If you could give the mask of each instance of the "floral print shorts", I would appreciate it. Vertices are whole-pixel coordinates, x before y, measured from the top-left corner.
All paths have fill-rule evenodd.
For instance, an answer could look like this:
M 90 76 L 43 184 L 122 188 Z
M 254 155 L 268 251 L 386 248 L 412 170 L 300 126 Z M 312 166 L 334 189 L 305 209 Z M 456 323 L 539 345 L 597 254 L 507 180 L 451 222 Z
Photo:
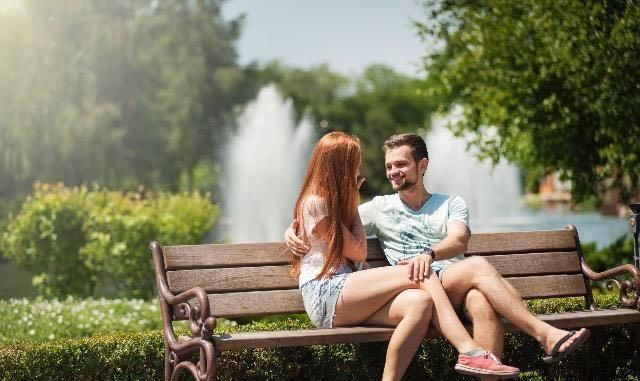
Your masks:
M 343 273 L 326 278 L 314 279 L 305 283 L 300 287 L 302 294 L 305 309 L 313 324 L 319 328 L 331 328 L 333 325 L 333 320 L 335 313 L 335 309 L 338 298 L 345 282 L 350 273 Z

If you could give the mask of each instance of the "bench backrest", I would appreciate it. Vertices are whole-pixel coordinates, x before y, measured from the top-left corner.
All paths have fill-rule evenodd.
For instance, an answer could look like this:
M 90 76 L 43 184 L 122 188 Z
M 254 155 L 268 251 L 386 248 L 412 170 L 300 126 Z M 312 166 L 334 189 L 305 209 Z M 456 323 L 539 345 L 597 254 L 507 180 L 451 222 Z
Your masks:
M 170 290 L 174 295 L 196 286 L 203 287 L 209 296 L 212 315 L 216 317 L 243 317 L 298 313 L 303 313 L 304 309 L 297 281 L 289 276 L 289 255 L 283 243 L 254 243 L 248 244 L 218 244 L 167 246 L 162 247 L 167 283 Z M 581 253 L 578 238 L 572 229 L 549 231 L 475 234 L 470 239 L 467 255 L 483 256 L 527 299 L 575 296 L 583 296 L 587 302 L 592 299 L 590 287 L 581 270 Z M 376 239 L 369 239 L 368 244 L 368 260 L 374 267 L 387 265 L 382 249 Z

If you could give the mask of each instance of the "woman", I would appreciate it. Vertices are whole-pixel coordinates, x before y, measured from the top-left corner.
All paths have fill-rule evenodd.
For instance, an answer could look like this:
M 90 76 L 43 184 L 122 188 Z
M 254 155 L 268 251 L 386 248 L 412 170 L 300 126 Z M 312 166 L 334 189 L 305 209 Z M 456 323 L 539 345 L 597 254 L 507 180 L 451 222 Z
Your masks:
M 461 373 L 479 376 L 488 375 L 510 378 L 517 376 L 519 369 L 503 365 L 491 353 L 479 347 L 468 334 L 455 313 L 437 277 L 431 275 L 421 283 L 408 280 L 404 266 L 385 267 L 353 272 L 354 264 L 364 262 L 367 253 L 364 229 L 357 210 L 359 200 L 358 189 L 364 180 L 359 173 L 361 156 L 358 139 L 339 132 L 334 132 L 324 136 L 315 146 L 294 212 L 294 219 L 301 221 L 297 233 L 308 240 L 312 249 L 301 258 L 292 254 L 292 275 L 298 278 L 306 311 L 315 325 L 323 328 L 361 324 L 396 326 L 389 343 L 382 380 L 400 380 L 417 350 L 433 317 L 442 333 L 460 353 L 456 369 Z

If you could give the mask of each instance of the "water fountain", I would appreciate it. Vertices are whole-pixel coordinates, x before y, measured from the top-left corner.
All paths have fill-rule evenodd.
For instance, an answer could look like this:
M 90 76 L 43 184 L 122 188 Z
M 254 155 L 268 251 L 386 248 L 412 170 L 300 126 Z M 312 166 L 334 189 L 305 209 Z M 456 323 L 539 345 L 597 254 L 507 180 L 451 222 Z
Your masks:
M 227 146 L 226 161 L 223 172 L 225 188 L 223 214 L 228 221 L 228 238 L 233 242 L 256 242 L 281 241 L 284 230 L 290 223 L 293 208 L 314 139 L 313 125 L 309 118 L 303 117 L 296 127 L 293 107 L 290 100 L 284 100 L 274 84 L 261 89 L 255 101 L 250 103 L 238 119 L 238 130 Z
M 227 160 L 224 167 L 224 194 L 223 215 L 228 223 L 222 234 L 218 233 L 216 239 L 237 242 L 281 241 L 284 229 L 290 224 L 292 210 L 314 138 L 312 122 L 305 117 L 296 125 L 291 102 L 283 99 L 273 84 L 260 91 L 255 101 L 249 104 L 238 120 L 239 129 L 227 146 Z M 567 211 L 531 210 L 523 204 L 519 170 L 515 166 L 502 162 L 495 166 L 479 161 L 473 153 L 467 152 L 465 139 L 455 137 L 445 126 L 459 115 L 455 113 L 442 117 L 436 117 L 426 138 L 430 154 L 430 163 L 425 182 L 429 191 L 463 196 L 468 204 L 471 216 L 471 228 L 474 233 L 522 230 L 543 230 L 563 228 L 567 223 L 576 225 L 584 242 L 597 241 L 599 248 L 607 245 L 627 232 L 628 226 L 624 220 L 595 213 L 579 213 Z
M 489 163 L 479 161 L 473 154 L 467 151 L 467 145 L 464 138 L 456 138 L 448 128 L 447 124 L 460 117 L 456 112 L 442 117 L 435 117 L 432 124 L 432 128 L 425 138 L 429 150 L 430 164 L 425 177 L 425 183 L 429 191 L 448 194 L 456 194 L 465 199 L 472 217 L 471 222 L 474 231 L 494 231 L 498 229 L 495 225 L 502 224 L 515 217 L 523 214 L 521 201 L 522 189 L 519 178 L 519 172 L 518 168 L 502 161 L 494 167 Z

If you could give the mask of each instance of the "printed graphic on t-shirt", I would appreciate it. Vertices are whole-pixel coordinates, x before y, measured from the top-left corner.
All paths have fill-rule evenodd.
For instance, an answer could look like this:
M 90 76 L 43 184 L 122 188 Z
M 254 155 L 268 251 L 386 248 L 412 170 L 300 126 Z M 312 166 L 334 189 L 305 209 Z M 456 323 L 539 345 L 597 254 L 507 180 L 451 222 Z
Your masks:
M 420 215 L 413 215 L 402 210 L 395 210 L 388 214 L 388 222 L 399 227 L 399 239 L 401 246 L 400 260 L 405 260 L 413 258 L 417 254 L 421 252 L 427 247 L 431 247 L 432 243 L 430 237 L 434 235 L 430 225 L 425 225 Z

